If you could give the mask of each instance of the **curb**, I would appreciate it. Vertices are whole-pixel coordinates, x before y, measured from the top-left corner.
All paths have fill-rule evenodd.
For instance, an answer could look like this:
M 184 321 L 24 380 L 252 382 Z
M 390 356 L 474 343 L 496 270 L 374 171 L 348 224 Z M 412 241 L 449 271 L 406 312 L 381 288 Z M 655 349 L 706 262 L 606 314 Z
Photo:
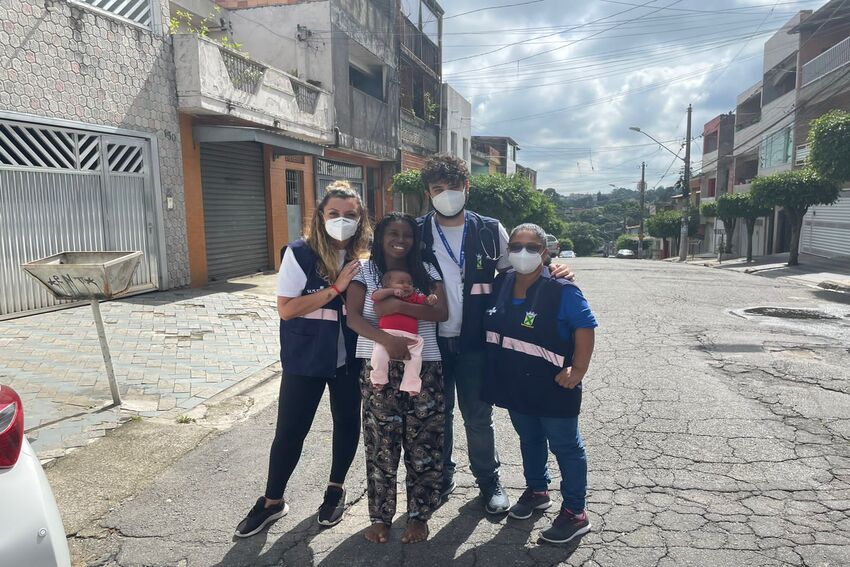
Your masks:
M 850 293 L 850 280 L 842 281 L 829 280 L 825 280 L 817 284 L 817 287 L 828 290 L 846 293 Z

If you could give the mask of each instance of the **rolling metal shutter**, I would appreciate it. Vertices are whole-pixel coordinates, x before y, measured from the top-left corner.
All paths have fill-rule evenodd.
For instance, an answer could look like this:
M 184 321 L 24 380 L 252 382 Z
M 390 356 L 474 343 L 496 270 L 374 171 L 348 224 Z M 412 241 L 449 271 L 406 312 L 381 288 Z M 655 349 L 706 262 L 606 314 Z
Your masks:
M 844 190 L 836 204 L 829 206 L 819 206 L 811 207 L 805 216 L 801 236 L 801 251 L 811 254 L 825 257 L 850 256 L 850 190 Z
M 262 145 L 251 142 L 230 142 L 226 143 L 202 143 L 200 149 L 208 273 L 210 280 L 219 280 L 269 269 L 266 199 L 265 190 Z

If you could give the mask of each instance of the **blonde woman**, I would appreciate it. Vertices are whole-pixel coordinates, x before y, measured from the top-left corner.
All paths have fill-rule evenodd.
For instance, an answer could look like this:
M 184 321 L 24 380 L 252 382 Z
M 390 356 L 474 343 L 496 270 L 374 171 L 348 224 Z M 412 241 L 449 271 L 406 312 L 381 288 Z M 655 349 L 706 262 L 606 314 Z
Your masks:
M 345 505 L 344 481 L 356 452 L 360 431 L 360 397 L 358 376 L 362 362 L 355 358 L 356 335 L 348 329 L 343 308 L 345 291 L 360 268 L 359 259 L 366 255 L 371 234 L 367 213 L 359 196 L 345 181 L 330 185 L 315 212 L 306 237 L 289 244 L 285 249 L 278 278 L 277 306 L 280 318 L 281 359 L 283 368 L 275 437 L 271 448 L 266 490 L 236 529 L 236 537 L 251 537 L 288 512 L 289 507 L 283 497 L 287 483 L 299 460 L 303 446 L 326 386 L 329 390 L 333 424 L 332 464 L 324 500 L 318 511 L 318 524 L 331 527 L 341 521 Z

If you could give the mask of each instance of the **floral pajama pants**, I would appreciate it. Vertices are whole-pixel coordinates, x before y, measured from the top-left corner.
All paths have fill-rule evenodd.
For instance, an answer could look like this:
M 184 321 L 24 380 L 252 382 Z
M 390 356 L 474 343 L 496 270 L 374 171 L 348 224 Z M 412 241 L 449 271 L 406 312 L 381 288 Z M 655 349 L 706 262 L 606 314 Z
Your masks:
M 441 362 L 426 361 L 422 364 L 420 393 L 415 397 L 399 390 L 403 375 L 403 363 L 390 362 L 388 384 L 379 392 L 374 391 L 370 379 L 371 368 L 367 360 L 360 377 L 363 402 L 363 436 L 365 446 L 369 511 L 372 522 L 391 524 L 396 512 L 397 472 L 403 448 L 406 471 L 407 505 L 408 517 L 427 521 L 436 507 L 440 505 L 443 461 L 442 453 L 445 417 L 445 406 Z

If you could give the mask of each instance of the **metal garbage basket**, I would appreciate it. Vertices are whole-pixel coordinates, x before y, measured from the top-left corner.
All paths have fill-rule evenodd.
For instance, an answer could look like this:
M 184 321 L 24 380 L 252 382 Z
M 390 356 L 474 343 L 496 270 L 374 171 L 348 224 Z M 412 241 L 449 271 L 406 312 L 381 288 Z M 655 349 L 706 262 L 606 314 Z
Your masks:
M 100 300 L 111 299 L 124 293 L 128 288 L 133 274 L 137 268 L 143 255 L 141 251 L 73 252 L 66 251 L 21 265 L 23 269 L 42 284 L 56 298 L 62 300 L 89 300 L 92 308 L 113 401 L 114 405 L 121 405 L 121 400 L 115 376 L 99 304 Z

